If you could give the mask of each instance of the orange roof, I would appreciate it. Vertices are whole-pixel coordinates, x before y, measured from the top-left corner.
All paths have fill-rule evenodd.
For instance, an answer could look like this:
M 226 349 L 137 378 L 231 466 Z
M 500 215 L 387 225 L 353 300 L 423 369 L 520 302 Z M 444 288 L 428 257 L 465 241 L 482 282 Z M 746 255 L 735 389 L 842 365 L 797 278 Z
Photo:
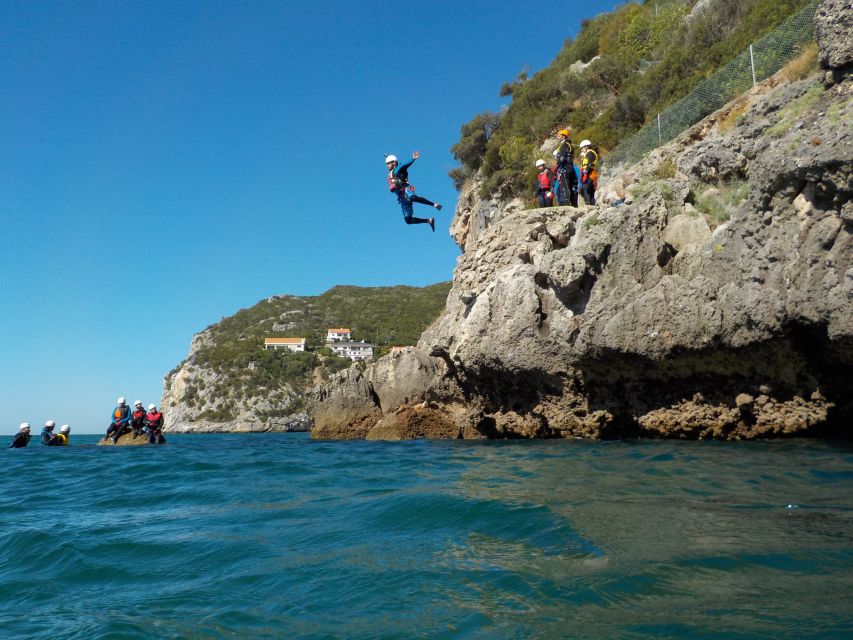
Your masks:
M 265 344 L 300 344 L 305 342 L 305 338 L 269 338 L 265 338 Z
M 347 333 L 351 333 L 351 330 L 347 328 L 330 328 L 329 327 L 328 332 Z

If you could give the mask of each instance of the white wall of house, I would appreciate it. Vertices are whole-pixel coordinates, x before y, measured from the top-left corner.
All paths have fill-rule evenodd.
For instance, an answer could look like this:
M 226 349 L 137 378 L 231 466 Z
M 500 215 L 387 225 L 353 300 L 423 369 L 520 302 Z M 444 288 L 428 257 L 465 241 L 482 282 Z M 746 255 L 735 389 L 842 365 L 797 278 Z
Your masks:
M 355 360 L 371 360 L 373 357 L 373 345 L 361 342 L 337 342 L 329 345 L 333 352 L 342 357 L 346 357 Z
M 327 333 L 326 342 L 345 341 L 349 341 L 351 338 L 351 331 L 336 331 L 330 328 Z
M 264 348 L 267 350 L 274 350 L 287 349 L 291 351 L 298 352 L 305 352 L 305 341 L 298 343 L 265 343 Z

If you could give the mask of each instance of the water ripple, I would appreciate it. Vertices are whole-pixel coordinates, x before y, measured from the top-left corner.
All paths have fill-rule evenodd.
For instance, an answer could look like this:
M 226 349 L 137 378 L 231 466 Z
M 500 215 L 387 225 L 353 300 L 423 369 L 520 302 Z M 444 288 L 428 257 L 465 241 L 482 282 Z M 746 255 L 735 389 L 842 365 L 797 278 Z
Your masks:
M 853 543 L 853 454 L 848 443 L 790 441 L 770 443 L 584 442 L 314 442 L 300 434 L 172 437 L 166 447 L 129 449 L 93 446 L 96 439 L 77 436 L 69 449 L 3 450 L 6 487 L 0 497 L 0 624 L 2 638 L 609 638 L 754 638 L 844 637 L 853 624 Z

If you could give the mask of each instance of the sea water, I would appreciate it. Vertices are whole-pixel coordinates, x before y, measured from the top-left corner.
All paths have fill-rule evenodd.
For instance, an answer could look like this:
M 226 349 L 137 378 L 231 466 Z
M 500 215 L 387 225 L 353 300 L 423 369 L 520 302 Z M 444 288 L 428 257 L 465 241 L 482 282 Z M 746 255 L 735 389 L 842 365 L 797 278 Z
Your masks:
M 0 496 L 0 638 L 833 638 L 850 637 L 853 619 L 853 451 L 850 442 L 788 441 L 739 443 L 522 441 L 518 442 L 412 441 L 402 443 L 313 441 L 305 434 L 171 436 L 164 447 L 96 447 L 94 436 L 72 436 L 72 447 L 1 450 L 3 487 Z

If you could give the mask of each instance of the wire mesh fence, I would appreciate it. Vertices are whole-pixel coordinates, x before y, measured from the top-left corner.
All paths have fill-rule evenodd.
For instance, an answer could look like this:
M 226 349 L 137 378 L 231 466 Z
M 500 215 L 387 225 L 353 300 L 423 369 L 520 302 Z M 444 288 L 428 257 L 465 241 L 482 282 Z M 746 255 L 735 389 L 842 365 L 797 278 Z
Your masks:
M 633 135 L 618 145 L 603 161 L 604 166 L 611 168 L 635 163 L 652 150 L 671 140 L 754 85 L 780 70 L 785 64 L 801 53 L 805 45 L 813 41 L 813 17 L 820 0 L 814 0 L 791 16 L 777 28 L 763 37 L 711 76 L 699 83 L 693 91 L 659 114 Z

